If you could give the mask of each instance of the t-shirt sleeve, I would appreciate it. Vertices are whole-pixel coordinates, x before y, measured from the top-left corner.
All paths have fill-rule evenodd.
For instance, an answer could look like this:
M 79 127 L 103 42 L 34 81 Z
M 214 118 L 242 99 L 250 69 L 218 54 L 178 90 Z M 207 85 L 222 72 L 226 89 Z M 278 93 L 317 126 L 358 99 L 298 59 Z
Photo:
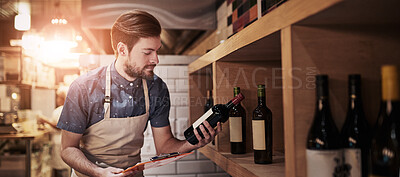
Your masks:
M 88 106 L 87 96 L 85 93 L 85 88 L 76 82 L 73 82 L 70 87 L 63 108 L 57 126 L 58 128 L 75 133 L 83 134 L 87 126 Z
M 162 81 L 156 85 L 157 88 L 153 90 L 158 93 L 149 92 L 152 94 L 157 95 L 159 95 L 154 97 L 150 97 L 150 103 L 155 104 L 154 106 L 154 110 L 150 110 L 150 120 L 151 126 L 156 127 L 161 127 L 168 126 L 169 124 L 170 101 L 170 97 L 168 89 L 165 83 L 159 78 Z

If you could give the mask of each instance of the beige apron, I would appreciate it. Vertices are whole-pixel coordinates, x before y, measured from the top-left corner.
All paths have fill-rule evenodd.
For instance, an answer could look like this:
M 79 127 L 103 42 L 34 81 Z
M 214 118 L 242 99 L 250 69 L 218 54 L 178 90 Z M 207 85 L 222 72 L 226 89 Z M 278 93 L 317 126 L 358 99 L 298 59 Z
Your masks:
M 142 81 L 145 99 L 146 113 L 142 115 L 134 117 L 118 118 L 110 118 L 110 101 L 111 103 L 110 92 L 111 83 L 110 64 L 107 68 L 106 77 L 106 84 L 104 110 L 105 110 L 104 119 L 88 128 L 84 133 L 82 137 L 82 145 L 81 150 L 90 161 L 101 167 L 106 167 L 110 166 L 125 169 L 136 164 L 136 163 L 140 162 L 140 152 L 143 145 L 144 135 L 143 135 L 149 115 L 149 100 L 147 84 L 145 79 L 142 79 Z M 85 177 L 87 176 L 73 170 L 72 177 Z M 143 176 L 142 172 L 134 176 Z

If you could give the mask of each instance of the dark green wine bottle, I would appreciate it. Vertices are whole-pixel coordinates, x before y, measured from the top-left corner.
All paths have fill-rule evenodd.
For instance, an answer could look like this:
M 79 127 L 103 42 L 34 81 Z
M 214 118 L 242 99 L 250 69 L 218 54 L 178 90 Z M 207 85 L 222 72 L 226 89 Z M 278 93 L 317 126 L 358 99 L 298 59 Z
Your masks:
M 230 135 L 231 153 L 234 154 L 242 154 L 246 153 L 246 112 L 244 108 L 242 106 L 240 102 L 239 104 L 235 106 L 230 110 L 229 115 L 229 127 Z M 234 96 L 237 96 L 240 92 L 240 87 L 234 87 Z
M 272 113 L 270 109 L 266 106 L 265 87 L 264 85 L 258 85 L 258 105 L 253 112 L 252 126 L 253 134 L 254 163 L 259 164 L 268 164 L 272 163 Z
M 342 154 L 340 136 L 339 132 L 333 120 L 331 113 L 329 102 L 328 75 L 316 75 L 316 106 L 314 115 L 314 119 L 308 133 L 307 140 L 306 154 L 307 162 L 307 173 L 308 177 L 336 176 L 340 176 L 342 173 Z
M 349 100 L 346 118 L 341 133 L 343 143 L 343 156 L 344 166 L 343 170 L 348 174 L 353 177 L 368 177 L 368 155 L 370 146 L 371 136 L 371 131 L 365 116 L 362 103 L 361 94 L 361 76 L 357 74 L 349 75 L 348 82 L 348 98 Z

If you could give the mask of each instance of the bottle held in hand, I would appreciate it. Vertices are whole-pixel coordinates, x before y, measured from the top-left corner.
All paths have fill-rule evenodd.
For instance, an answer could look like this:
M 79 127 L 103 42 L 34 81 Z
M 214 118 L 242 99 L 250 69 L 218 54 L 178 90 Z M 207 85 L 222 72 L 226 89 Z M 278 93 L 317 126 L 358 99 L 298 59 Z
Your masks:
M 212 90 L 207 90 L 207 93 L 206 102 L 204 106 L 204 113 L 208 111 L 213 105 L 213 103 Z
M 207 93 L 206 102 L 204 106 L 204 113 L 205 113 L 210 109 L 211 109 L 214 104 L 213 102 L 212 91 L 213 90 L 207 90 Z M 212 140 L 212 145 L 215 145 L 215 139 Z
M 223 123 L 227 121 L 229 117 L 229 110 L 236 105 L 240 103 L 244 98 L 244 96 L 240 93 L 231 100 L 226 104 L 219 104 L 215 105 L 204 114 L 195 122 L 187 129 L 185 130 L 184 135 L 187 141 L 193 145 L 197 144 L 199 141 L 196 137 L 194 133 L 194 129 L 196 129 L 201 137 L 204 138 L 204 135 L 203 135 L 199 126 L 203 124 L 204 121 L 207 121 L 211 126 L 211 127 L 215 128 L 218 122 L 219 122 Z

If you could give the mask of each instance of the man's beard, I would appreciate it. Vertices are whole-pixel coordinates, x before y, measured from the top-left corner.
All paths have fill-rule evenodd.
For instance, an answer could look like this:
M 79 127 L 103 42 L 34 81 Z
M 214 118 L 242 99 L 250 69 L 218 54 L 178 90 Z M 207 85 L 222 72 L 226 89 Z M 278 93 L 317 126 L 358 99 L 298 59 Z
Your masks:
M 150 72 L 146 73 L 145 70 L 148 66 L 156 66 L 154 65 L 146 65 L 141 71 L 140 68 L 129 65 L 128 62 L 125 62 L 124 65 L 125 66 L 124 69 L 125 72 L 128 76 L 136 78 L 143 78 L 149 80 L 153 79 L 154 73 L 153 71 L 148 71 Z

